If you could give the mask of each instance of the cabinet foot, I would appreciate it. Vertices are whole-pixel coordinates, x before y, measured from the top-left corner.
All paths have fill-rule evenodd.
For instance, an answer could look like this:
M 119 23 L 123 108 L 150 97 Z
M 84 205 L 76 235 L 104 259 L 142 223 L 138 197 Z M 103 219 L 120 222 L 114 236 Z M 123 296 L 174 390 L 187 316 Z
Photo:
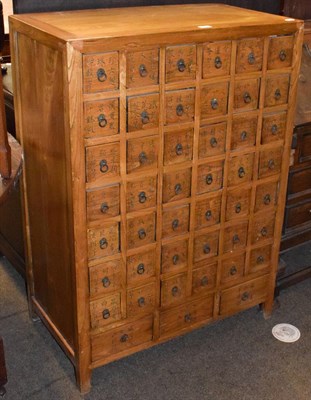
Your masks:
M 81 394 L 86 394 L 90 391 L 91 387 L 91 373 L 90 369 L 85 370 L 85 369 L 81 371 L 79 368 L 75 368 L 75 372 L 77 385 L 79 388 Z

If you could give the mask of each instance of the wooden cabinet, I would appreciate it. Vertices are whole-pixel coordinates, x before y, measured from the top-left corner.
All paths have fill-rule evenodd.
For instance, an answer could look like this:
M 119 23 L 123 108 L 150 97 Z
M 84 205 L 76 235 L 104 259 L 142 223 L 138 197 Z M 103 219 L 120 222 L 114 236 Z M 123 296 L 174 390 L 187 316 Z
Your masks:
M 295 95 L 302 39 L 302 23 L 296 20 L 219 5 L 187 5 L 130 9 L 37 14 L 10 17 L 12 40 L 18 133 L 26 155 L 23 184 L 27 246 L 29 301 L 33 311 L 41 317 L 73 362 L 81 390 L 88 391 L 92 369 L 195 328 L 203 324 L 262 303 L 266 314 L 271 313 L 284 206 L 294 112 Z M 34 61 L 28 71 L 30 55 Z

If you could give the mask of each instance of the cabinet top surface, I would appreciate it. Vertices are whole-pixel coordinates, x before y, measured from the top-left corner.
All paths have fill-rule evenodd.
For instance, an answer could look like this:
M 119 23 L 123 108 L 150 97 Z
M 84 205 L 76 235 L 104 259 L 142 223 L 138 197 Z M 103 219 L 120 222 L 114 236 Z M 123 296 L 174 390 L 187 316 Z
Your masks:
M 230 6 L 221 4 L 191 4 L 187 5 L 153 6 L 73 11 L 15 15 L 10 17 L 11 23 L 17 28 L 20 23 L 26 24 L 67 41 L 103 38 L 110 38 L 184 32 L 206 31 L 211 30 L 244 30 L 248 27 L 258 27 L 261 31 L 264 26 L 278 25 L 281 33 L 284 26 L 284 33 L 297 30 L 300 21 L 293 19 Z

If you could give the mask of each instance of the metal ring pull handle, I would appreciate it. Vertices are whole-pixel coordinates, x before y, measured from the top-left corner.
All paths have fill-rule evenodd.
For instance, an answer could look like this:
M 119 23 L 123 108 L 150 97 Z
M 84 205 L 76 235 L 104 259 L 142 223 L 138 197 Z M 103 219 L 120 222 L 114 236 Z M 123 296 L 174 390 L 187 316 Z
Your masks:
M 108 277 L 104 277 L 102 280 L 103 287 L 107 288 L 110 286 L 110 282 L 111 283 L 109 278 Z
M 205 214 L 205 218 L 206 220 L 210 220 L 212 217 L 212 211 L 211 210 L 207 210 Z
M 177 219 L 173 220 L 172 225 L 172 229 L 175 230 L 179 227 L 179 221 L 180 220 Z
M 107 76 L 105 70 L 103 68 L 99 68 L 96 73 L 98 81 L 103 82 L 105 82 L 107 80 Z
M 182 155 L 183 153 L 183 147 L 181 143 L 178 143 L 175 148 L 176 155 Z
M 141 118 L 142 124 L 146 124 L 149 123 L 150 119 L 149 115 L 147 111 L 143 111 L 141 114 Z
M 209 281 L 207 276 L 203 276 L 201 280 L 201 286 L 203 287 L 208 285 Z
M 171 292 L 174 297 L 178 295 L 179 291 L 179 288 L 176 286 L 174 286 L 171 290 Z
M 99 242 L 100 249 L 104 250 L 105 249 L 108 247 L 108 242 L 106 238 L 102 238 Z
M 263 227 L 261 230 L 261 235 L 264 237 L 266 237 L 268 233 L 268 231 L 266 227 Z
M 140 192 L 138 196 L 139 198 L 139 203 L 143 204 L 144 203 L 146 202 L 147 198 L 146 194 L 143 190 L 142 192 Z
M 233 244 L 237 244 L 240 243 L 240 239 L 238 235 L 239 234 L 235 234 L 232 239 Z
M 250 296 L 249 292 L 244 292 L 241 297 L 242 302 L 243 301 L 247 301 L 250 297 Z
M 137 302 L 138 302 L 138 306 L 141 307 L 145 306 L 145 298 L 144 297 L 140 297 Z
M 271 158 L 268 162 L 268 167 L 271 171 L 272 170 L 275 168 L 275 161 L 272 159 Z
M 233 276 L 237 273 L 237 269 L 236 266 L 232 266 L 230 269 L 230 275 Z
M 107 173 L 109 169 L 109 167 L 107 161 L 108 160 L 101 160 L 99 164 L 100 166 L 100 171 L 103 173 Z
M 264 257 L 261 255 L 257 257 L 256 263 L 258 264 L 262 264 L 264 261 Z
M 247 138 L 247 132 L 246 131 L 242 131 L 240 137 L 242 141 L 245 141 Z
M 207 175 L 205 181 L 206 179 L 206 184 L 209 185 L 211 185 L 213 182 L 213 178 L 212 174 L 209 174 Z
M 222 66 L 222 61 L 220 57 L 218 55 L 216 58 L 215 56 L 214 64 L 216 69 L 220 69 Z
M 255 63 L 255 56 L 253 52 L 250 52 L 248 55 L 248 62 L 251 66 L 252 65 Z
M 278 131 L 278 126 L 275 124 L 274 123 L 271 127 L 271 131 L 272 135 L 276 135 Z
M 144 274 L 145 270 L 145 265 L 142 263 L 140 263 L 137 267 L 137 273 L 140 275 Z
M 139 73 L 141 77 L 145 77 L 149 74 L 148 73 L 146 66 L 143 64 L 142 63 L 139 67 Z
M 286 60 L 287 56 L 286 52 L 283 48 L 279 53 L 279 57 L 280 61 L 284 62 Z
M 142 164 L 146 163 L 148 158 L 146 153 L 145 152 L 141 152 L 139 155 L 139 160 L 140 164 Z
M 186 323 L 190 323 L 192 320 L 191 314 L 189 313 L 184 316 L 184 320 Z
M 205 254 L 209 254 L 211 250 L 209 245 L 207 244 L 205 244 L 203 248 L 204 255 Z
M 145 239 L 147 235 L 145 229 L 141 228 L 140 230 L 139 228 L 138 235 L 139 239 L 141 240 Z
M 177 116 L 182 116 L 184 112 L 184 109 L 182 104 L 178 104 L 176 108 L 176 112 Z
M 217 146 L 218 143 L 216 138 L 214 137 L 213 136 L 210 140 L 210 144 L 212 148 L 218 147 Z
M 177 183 L 174 188 L 175 194 L 177 195 L 182 193 L 182 188 L 181 184 Z
M 271 198 L 270 194 L 267 194 L 265 195 L 263 200 L 265 205 L 269 205 L 271 201 Z
M 180 59 L 179 61 L 178 59 L 177 66 L 179 72 L 184 72 L 186 69 L 186 65 L 184 60 L 183 59 Z
M 172 257 L 172 261 L 174 265 L 178 265 L 177 264 L 179 260 L 179 256 L 180 255 L 176 254 Z
M 239 214 L 240 213 L 242 208 L 241 203 L 237 203 L 235 206 L 235 213 Z
M 243 167 L 240 167 L 238 170 L 238 174 L 239 178 L 243 178 L 245 175 L 245 171 Z
M 245 92 L 243 96 L 243 99 L 245 104 L 249 104 L 252 100 L 251 95 L 250 96 L 249 92 Z
M 215 98 L 214 97 L 211 101 L 211 106 L 213 110 L 219 109 L 218 108 L 219 104 L 217 99 Z
M 280 100 L 281 98 L 281 92 L 279 88 L 278 87 L 275 91 L 274 96 L 275 100 Z
M 110 311 L 108 309 L 104 309 L 102 313 L 103 319 L 108 319 L 110 316 Z
M 98 117 L 98 123 L 101 128 L 102 128 L 106 127 L 108 122 L 104 114 L 100 114 Z
M 120 338 L 120 342 L 124 343 L 128 341 L 129 340 L 129 336 L 127 334 L 123 334 Z
M 103 214 L 107 213 L 109 209 L 108 203 L 104 202 L 103 204 L 102 202 L 100 209 Z

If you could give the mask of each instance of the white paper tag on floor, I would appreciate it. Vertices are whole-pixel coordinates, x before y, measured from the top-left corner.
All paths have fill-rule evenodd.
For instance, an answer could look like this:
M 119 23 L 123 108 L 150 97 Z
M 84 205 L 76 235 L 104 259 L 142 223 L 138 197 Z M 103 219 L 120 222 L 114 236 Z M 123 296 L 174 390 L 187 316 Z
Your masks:
M 300 333 L 299 329 L 292 325 L 284 323 L 277 325 L 273 327 L 272 332 L 273 336 L 277 339 L 283 342 L 290 343 L 292 343 L 300 339 Z

